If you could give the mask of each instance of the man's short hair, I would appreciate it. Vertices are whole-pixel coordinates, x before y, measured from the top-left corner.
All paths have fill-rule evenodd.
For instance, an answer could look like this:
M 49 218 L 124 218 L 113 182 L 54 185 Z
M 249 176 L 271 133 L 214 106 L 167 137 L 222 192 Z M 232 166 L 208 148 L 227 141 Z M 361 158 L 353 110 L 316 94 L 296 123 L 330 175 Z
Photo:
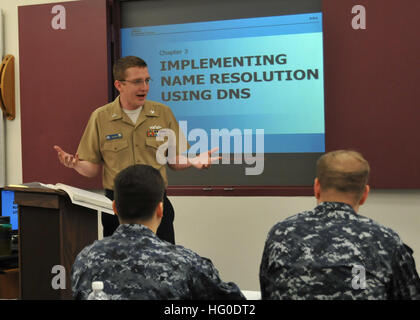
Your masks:
M 113 72 L 114 80 L 125 80 L 125 71 L 129 68 L 133 67 L 146 68 L 147 66 L 146 62 L 142 59 L 138 57 L 134 56 L 128 56 L 121 58 L 116 61 L 113 67 Z
M 357 201 L 360 199 L 368 182 L 370 167 L 366 159 L 358 152 L 351 150 L 337 150 L 325 154 L 318 159 L 316 167 L 316 174 L 322 189 L 325 190 L 332 189 L 344 193 L 349 193 L 354 195 Z
M 163 201 L 165 188 L 163 179 L 159 171 L 152 167 L 147 165 L 133 165 L 125 169 L 118 173 L 114 181 L 114 195 L 118 214 L 120 218 L 125 221 L 142 220 L 146 221 L 152 217 L 159 203 Z

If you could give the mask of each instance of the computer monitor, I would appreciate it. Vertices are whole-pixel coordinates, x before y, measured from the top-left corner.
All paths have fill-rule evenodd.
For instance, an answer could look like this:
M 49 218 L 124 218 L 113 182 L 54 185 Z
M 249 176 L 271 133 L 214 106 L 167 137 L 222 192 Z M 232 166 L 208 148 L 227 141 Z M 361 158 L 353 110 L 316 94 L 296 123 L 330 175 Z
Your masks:
M 9 216 L 10 218 L 10 222 L 12 226 L 12 234 L 17 234 L 18 232 L 18 211 L 17 204 L 14 203 L 14 192 L 12 191 L 5 190 L 1 191 L 1 215 L 4 216 Z

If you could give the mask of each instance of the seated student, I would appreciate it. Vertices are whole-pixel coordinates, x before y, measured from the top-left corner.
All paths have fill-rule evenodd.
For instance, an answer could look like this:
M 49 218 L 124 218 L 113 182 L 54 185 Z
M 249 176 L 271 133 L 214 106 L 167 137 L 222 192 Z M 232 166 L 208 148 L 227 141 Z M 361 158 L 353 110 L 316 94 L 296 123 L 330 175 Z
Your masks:
M 270 230 L 265 246 L 260 267 L 260 283 L 262 299 L 420 299 L 420 282 L 412 255 L 412 250 L 403 243 L 395 231 L 357 213 L 361 205 L 365 202 L 369 192 L 368 179 L 370 169 L 367 161 L 358 152 L 341 150 L 325 154 L 317 162 L 317 177 L 314 184 L 314 190 L 318 205 L 315 209 L 292 216 L 277 224 Z
M 165 190 L 164 182 L 158 170 L 146 165 L 134 165 L 123 170 L 115 177 L 115 199 L 113 203 L 114 211 L 118 216 L 120 224 L 112 236 L 96 241 L 82 250 L 78 255 L 72 268 L 72 284 L 73 296 L 77 299 L 86 299 L 91 291 L 91 282 L 101 280 L 104 284 L 104 292 L 112 299 L 245 299 L 237 285 L 231 282 L 222 282 L 217 271 L 210 260 L 202 257 L 190 250 L 178 245 L 174 245 L 158 238 L 155 233 L 163 217 L 163 198 Z

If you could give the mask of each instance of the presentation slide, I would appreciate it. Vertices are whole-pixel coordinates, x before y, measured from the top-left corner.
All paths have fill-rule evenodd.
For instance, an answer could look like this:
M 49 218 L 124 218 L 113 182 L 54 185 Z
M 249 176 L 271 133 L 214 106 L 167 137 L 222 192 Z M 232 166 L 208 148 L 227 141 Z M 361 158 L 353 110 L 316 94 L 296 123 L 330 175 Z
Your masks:
M 263 133 L 263 152 L 268 153 L 313 153 L 325 151 L 323 51 L 322 13 L 313 13 L 179 24 L 125 28 L 121 29 L 121 56 L 135 55 L 145 60 L 152 78 L 148 99 L 160 102 L 170 106 L 185 132 L 189 140 L 195 140 L 194 135 L 188 135 L 196 129 L 204 130 L 210 137 L 224 129 L 233 135 L 251 135 L 255 138 Z M 236 153 L 233 144 L 229 153 Z M 259 151 L 254 142 L 253 152 Z

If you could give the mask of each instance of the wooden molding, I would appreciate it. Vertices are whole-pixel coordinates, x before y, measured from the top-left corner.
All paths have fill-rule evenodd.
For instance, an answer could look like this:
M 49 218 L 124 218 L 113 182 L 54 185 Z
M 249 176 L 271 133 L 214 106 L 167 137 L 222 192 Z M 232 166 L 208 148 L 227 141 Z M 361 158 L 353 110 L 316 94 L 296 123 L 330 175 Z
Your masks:
M 2 62 L 0 69 L 0 75 L 1 79 L 0 86 L 0 103 L 3 113 L 9 121 L 15 119 L 15 86 L 14 55 L 6 55 Z

